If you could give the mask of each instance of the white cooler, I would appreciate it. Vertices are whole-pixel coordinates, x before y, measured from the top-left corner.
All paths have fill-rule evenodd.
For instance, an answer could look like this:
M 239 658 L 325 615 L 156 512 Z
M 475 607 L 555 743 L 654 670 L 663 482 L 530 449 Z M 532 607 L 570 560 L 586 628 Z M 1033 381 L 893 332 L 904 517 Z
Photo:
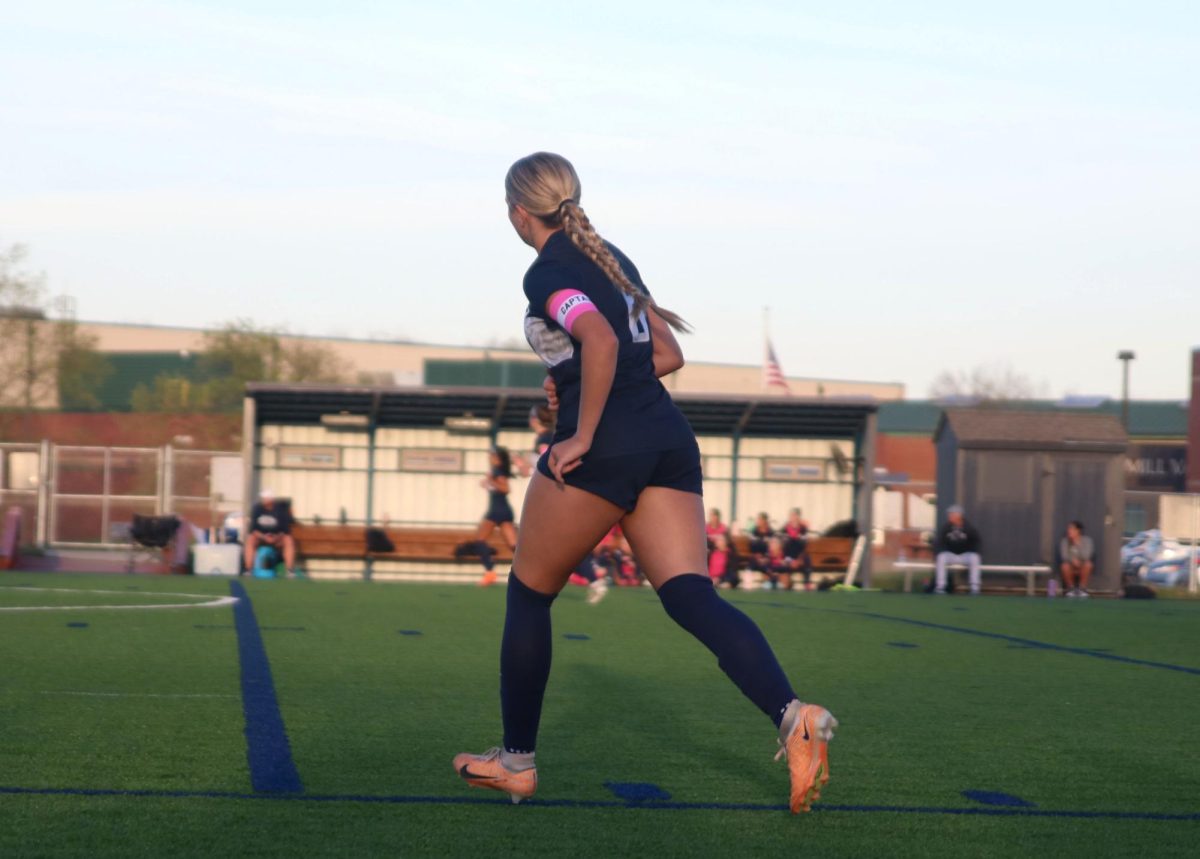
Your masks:
M 193 549 L 193 572 L 198 575 L 215 575 L 238 576 L 242 548 L 239 544 L 233 543 L 226 544 L 194 544 Z

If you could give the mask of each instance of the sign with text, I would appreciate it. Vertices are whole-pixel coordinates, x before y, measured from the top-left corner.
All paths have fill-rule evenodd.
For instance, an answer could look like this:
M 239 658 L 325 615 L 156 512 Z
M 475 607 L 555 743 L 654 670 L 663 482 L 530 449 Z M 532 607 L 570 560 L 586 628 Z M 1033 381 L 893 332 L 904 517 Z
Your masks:
M 1126 488 L 1131 489 L 1169 491 L 1185 491 L 1187 468 L 1187 447 L 1179 445 L 1164 445 L 1134 444 L 1129 447 L 1125 465 L 1126 477 Z
M 403 449 L 400 455 L 400 470 L 414 472 L 443 473 L 461 473 L 463 469 L 463 454 L 462 450 L 444 449 Z
M 341 468 L 341 449 L 337 447 L 321 446 L 282 446 L 277 447 L 277 467 L 281 468 L 302 469 L 322 469 L 335 470 Z
M 762 469 L 763 479 L 767 481 L 800 482 L 818 482 L 826 480 L 826 461 L 821 459 L 765 458 L 762 463 Z

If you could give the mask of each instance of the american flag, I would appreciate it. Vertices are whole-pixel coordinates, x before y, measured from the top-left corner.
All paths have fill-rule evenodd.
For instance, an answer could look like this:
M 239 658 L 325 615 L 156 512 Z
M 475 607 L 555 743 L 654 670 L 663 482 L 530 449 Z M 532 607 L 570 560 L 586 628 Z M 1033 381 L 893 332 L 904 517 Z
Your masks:
M 771 343 L 767 338 L 763 372 L 763 380 L 764 388 L 768 390 L 773 387 L 781 387 L 785 393 L 790 394 L 790 389 Z

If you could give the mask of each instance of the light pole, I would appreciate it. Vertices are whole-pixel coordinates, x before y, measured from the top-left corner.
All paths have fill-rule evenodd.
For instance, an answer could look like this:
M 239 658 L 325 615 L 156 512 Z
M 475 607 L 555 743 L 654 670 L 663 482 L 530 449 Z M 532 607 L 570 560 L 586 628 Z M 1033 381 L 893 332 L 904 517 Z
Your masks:
M 1127 434 L 1129 430 L 1129 366 L 1131 361 L 1136 357 L 1134 352 L 1129 350 L 1121 350 L 1117 356 L 1123 365 L 1122 376 L 1122 422 Z

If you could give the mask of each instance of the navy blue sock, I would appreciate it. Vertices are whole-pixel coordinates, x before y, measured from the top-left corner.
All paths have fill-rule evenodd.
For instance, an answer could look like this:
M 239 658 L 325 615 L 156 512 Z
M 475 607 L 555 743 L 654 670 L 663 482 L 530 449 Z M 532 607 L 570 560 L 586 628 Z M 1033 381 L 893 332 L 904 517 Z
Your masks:
M 764 636 L 752 620 L 717 594 L 708 575 L 686 574 L 669 579 L 659 590 L 658 595 L 669 616 L 682 627 L 698 639 L 717 657 L 719 666 L 751 701 L 770 717 L 778 728 L 788 704 L 796 697 L 789 682 Z
M 501 648 L 501 703 L 504 732 L 503 746 L 509 753 L 528 753 L 534 751 L 545 689 L 550 672 L 552 649 L 550 609 L 555 597 L 535 591 L 522 583 L 512 570 L 508 579 L 506 617 Z

